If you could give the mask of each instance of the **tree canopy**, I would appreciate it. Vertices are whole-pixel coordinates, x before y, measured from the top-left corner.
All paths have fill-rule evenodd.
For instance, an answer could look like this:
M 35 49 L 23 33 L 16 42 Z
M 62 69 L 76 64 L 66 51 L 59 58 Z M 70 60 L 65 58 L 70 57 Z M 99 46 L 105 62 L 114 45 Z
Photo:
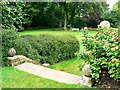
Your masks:
M 23 28 L 33 27 L 48 28 L 62 28 L 66 29 L 69 27 L 76 27 L 81 28 L 86 26 L 91 27 L 96 27 L 100 22 L 102 20 L 101 16 L 107 9 L 108 11 L 108 5 L 105 3 L 107 2 L 2 2 L 0 3 L 2 6 L 2 27 L 5 28 L 11 28 L 21 30 L 23 30 Z
M 115 2 L 117 3 L 113 6 L 113 9 L 109 11 L 105 11 L 102 15 L 101 17 L 106 20 L 108 20 L 111 24 L 112 27 L 118 27 L 120 22 L 119 23 L 120 17 L 120 0 L 119 2 Z

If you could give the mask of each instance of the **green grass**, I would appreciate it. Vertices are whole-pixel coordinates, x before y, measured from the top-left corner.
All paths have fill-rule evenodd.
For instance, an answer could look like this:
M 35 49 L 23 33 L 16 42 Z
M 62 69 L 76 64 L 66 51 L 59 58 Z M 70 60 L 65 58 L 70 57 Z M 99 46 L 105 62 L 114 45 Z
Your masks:
M 77 75 L 81 76 L 82 75 L 81 68 L 83 66 L 84 62 L 85 61 L 81 60 L 77 57 L 76 58 L 69 60 L 63 61 L 56 64 L 50 66 L 49 68 L 51 68 L 57 70 L 63 71 L 66 72 Z
M 14 67 L 3 67 L 2 72 L 2 87 L 5 88 L 89 88 L 85 86 L 84 86 L 69 84 L 60 83 L 58 82 L 43 78 L 35 75 L 29 74 L 25 72 L 19 70 Z M 71 73 L 77 75 L 82 75 L 81 71 L 79 67 L 80 66 L 81 68 L 84 63 L 84 61 L 83 60 L 79 60 L 79 59 L 77 56 L 76 58 L 68 60 L 63 61 L 56 64 L 50 66 L 49 68 L 50 68 L 66 72 Z M 64 35 L 68 34 L 74 36 L 79 40 L 80 44 L 80 51 L 82 51 L 84 47 L 83 47 L 81 43 L 81 39 L 83 38 L 81 33 L 77 31 L 62 31 L 64 30 L 58 31 L 53 31 L 49 29 L 45 29 L 43 30 L 29 30 L 21 32 L 19 32 L 19 35 L 23 35 L 30 34 L 35 35 L 44 34 L 48 33 L 46 34 L 57 35 L 61 35 L 65 34 Z M 90 34 L 93 35 L 97 32 L 94 31 L 90 31 Z
M 30 74 L 27 73 L 19 70 L 14 67 L 4 67 L 2 70 L 2 88 L 89 88 L 86 86 L 82 86 L 75 84 L 77 85 L 73 84 L 67 84 L 61 83 L 47 79 L 34 75 Z

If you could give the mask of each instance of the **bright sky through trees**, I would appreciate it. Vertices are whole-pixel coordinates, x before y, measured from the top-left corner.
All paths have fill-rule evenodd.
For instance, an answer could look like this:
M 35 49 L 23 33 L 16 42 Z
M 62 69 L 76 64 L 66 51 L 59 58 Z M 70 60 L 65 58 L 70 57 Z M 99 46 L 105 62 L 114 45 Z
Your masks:
M 107 0 L 107 2 L 109 5 L 110 10 L 112 10 L 113 6 L 117 1 L 118 3 L 118 0 Z

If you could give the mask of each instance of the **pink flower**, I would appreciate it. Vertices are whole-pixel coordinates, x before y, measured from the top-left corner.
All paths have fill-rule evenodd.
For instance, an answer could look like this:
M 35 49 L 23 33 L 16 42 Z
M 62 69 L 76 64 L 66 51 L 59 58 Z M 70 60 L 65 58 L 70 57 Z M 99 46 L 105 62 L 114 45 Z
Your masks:
M 106 34 L 110 34 L 110 30 L 109 29 L 106 33 Z
M 118 36 L 116 36 L 115 38 L 114 36 L 114 41 L 118 41 Z
M 117 33 L 116 32 L 112 32 L 113 35 Z

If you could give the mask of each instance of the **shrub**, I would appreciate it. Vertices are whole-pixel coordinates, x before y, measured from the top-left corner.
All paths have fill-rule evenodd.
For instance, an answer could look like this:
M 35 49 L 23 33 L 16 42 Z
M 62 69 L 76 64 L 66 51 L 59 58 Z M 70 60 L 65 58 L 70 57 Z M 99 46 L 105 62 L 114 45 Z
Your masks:
M 75 53 L 79 51 L 79 42 L 75 39 L 76 38 L 68 35 L 66 36 L 58 36 L 46 35 L 48 34 L 37 36 L 27 35 L 19 37 L 19 36 L 16 31 L 10 30 L 2 30 L 2 56 L 3 60 L 2 58 L 3 65 L 8 65 L 8 59 L 7 61 L 8 53 L 9 49 L 13 47 L 16 51 L 18 55 L 23 55 L 27 56 L 27 57 L 37 61 L 41 63 L 45 63 L 46 62 L 52 64 L 53 64 L 62 60 L 73 58 L 75 56 L 74 52 Z
M 64 35 L 58 36 L 54 36 L 46 34 L 42 34 L 44 35 L 35 36 L 29 35 L 20 36 L 22 37 L 27 40 L 28 40 L 32 47 L 33 48 L 37 50 L 39 54 L 40 55 L 45 58 L 41 59 L 41 63 L 45 63 L 46 62 L 52 64 L 53 64 L 62 60 L 73 58 L 75 55 L 74 53 L 79 51 L 79 42 L 75 39 L 77 38 L 68 35 L 62 36 Z
M 2 7 L 2 17 L 1 15 L 2 21 L 2 28 L 9 29 L 20 30 L 18 31 L 24 30 L 24 27 L 22 26 L 25 26 L 29 24 L 30 22 L 30 20 L 29 20 L 25 11 L 26 10 L 25 5 L 26 7 L 26 3 L 22 2 L 17 3 L 19 2 L 1 2 L 0 4 Z
M 85 59 L 87 63 L 88 62 L 91 66 L 91 68 L 93 72 L 92 73 L 92 78 L 97 79 L 101 76 L 102 76 L 103 69 L 104 70 L 108 73 L 111 78 L 115 78 L 113 79 L 116 80 L 120 79 L 120 62 L 119 57 L 120 59 L 120 48 L 118 48 L 119 46 L 119 42 L 118 31 L 116 31 L 104 29 L 99 28 L 98 31 L 94 37 L 88 36 L 88 35 L 85 30 L 84 33 L 85 40 L 84 38 L 83 42 L 84 47 L 85 45 L 85 50 L 84 52 L 80 54 L 80 57 Z
M 36 60 L 40 60 L 41 58 L 38 53 L 37 50 L 33 49 L 29 43 L 25 40 L 19 37 L 19 36 L 15 31 L 11 30 L 2 30 L 2 56 L 3 60 L 2 58 L 3 65 L 7 65 L 8 64 L 7 60 L 8 54 L 8 50 L 13 47 L 14 49 L 15 47 L 15 51 L 16 49 L 17 54 L 24 55 L 32 59 Z

